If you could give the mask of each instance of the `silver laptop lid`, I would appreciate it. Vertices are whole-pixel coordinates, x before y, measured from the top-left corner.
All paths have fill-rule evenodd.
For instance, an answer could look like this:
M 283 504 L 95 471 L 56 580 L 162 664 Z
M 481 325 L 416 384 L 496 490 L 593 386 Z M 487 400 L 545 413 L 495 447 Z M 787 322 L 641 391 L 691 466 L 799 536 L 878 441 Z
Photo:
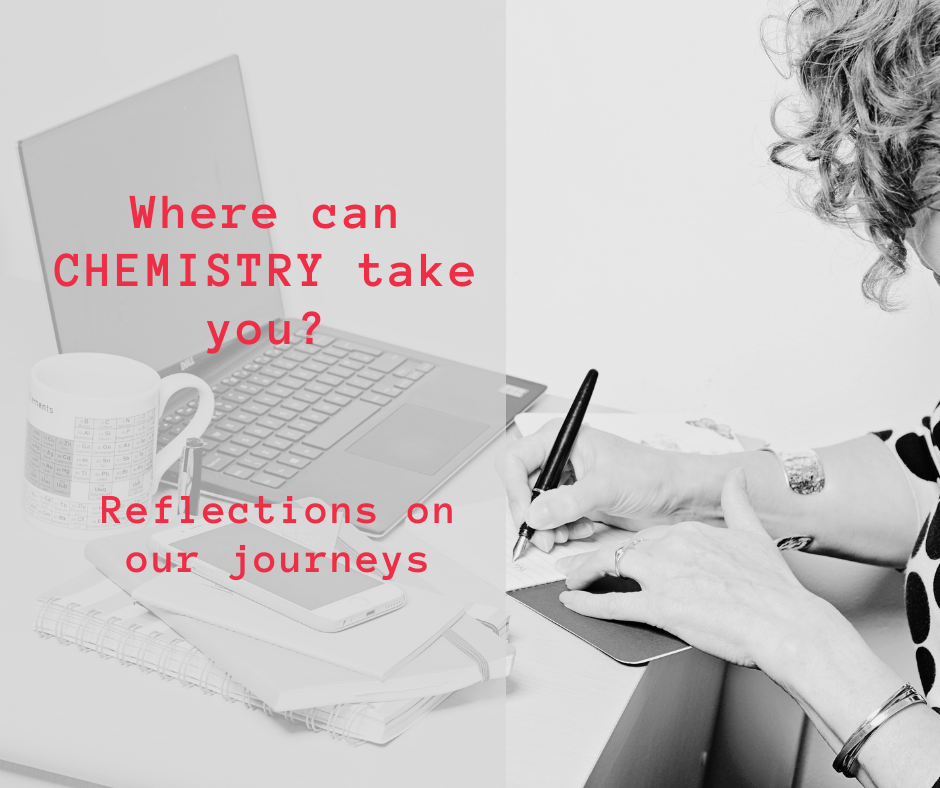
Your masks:
M 263 200 L 238 58 L 233 56 L 18 143 L 38 248 L 60 352 L 97 351 L 135 358 L 162 372 L 177 370 L 184 359 L 204 353 L 212 343 L 206 320 L 231 321 L 228 339 L 239 322 L 250 319 L 260 323 L 283 316 L 279 289 L 268 286 L 266 262 L 271 248 L 269 232 L 252 224 L 250 211 Z M 230 283 L 223 287 L 207 287 L 208 257 L 216 252 L 229 254 Z M 169 286 L 147 286 L 147 254 L 168 255 Z M 242 287 L 236 254 L 262 254 L 262 266 L 255 266 L 257 287 Z M 151 195 L 156 197 L 151 229 L 134 229 L 130 196 L 146 206 Z M 117 287 L 117 253 L 139 255 L 123 264 L 135 266 L 136 287 Z M 218 216 L 212 229 L 197 229 L 191 221 L 191 211 L 199 204 L 211 205 Z M 79 265 L 64 264 L 62 278 L 79 275 L 74 285 L 66 288 L 55 281 L 53 267 L 62 253 L 78 254 Z M 86 286 L 86 255 L 90 252 L 96 267 L 107 254 L 107 286 L 101 286 L 101 274 L 93 274 L 93 286 Z M 177 229 L 177 212 L 169 211 L 168 229 L 162 229 L 162 196 L 183 209 L 183 229 Z M 219 227 L 225 220 L 222 205 L 246 204 L 247 210 L 235 214 L 238 229 Z M 192 270 L 195 287 L 182 287 L 184 264 L 180 253 L 195 253 Z

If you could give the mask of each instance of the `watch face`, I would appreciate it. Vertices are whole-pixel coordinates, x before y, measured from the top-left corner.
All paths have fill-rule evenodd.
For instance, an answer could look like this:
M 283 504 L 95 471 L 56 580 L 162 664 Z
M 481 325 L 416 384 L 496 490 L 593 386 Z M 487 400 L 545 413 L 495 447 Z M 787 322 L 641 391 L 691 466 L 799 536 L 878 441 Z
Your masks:
M 794 536 L 779 538 L 775 543 L 778 549 L 782 551 L 787 550 L 793 550 L 804 551 L 813 543 L 813 537 L 805 535 L 801 536 Z

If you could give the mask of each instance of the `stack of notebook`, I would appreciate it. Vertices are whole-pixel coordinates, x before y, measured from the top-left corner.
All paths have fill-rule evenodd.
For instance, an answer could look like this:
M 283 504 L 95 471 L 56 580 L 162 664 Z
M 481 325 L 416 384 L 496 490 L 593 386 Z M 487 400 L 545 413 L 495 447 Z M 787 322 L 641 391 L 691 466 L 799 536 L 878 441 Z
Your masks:
M 408 587 L 409 604 L 392 614 L 340 633 L 322 634 L 235 594 L 219 594 L 217 586 L 193 574 L 133 574 L 124 563 L 130 552 L 146 550 L 147 530 L 95 540 L 86 547 L 86 556 L 97 568 L 40 596 L 35 628 L 41 634 L 183 683 L 306 725 L 351 741 L 385 743 L 405 731 L 453 692 L 487 679 L 505 677 L 510 672 L 515 650 L 505 642 L 505 617 L 477 605 L 465 614 L 463 603 L 417 588 Z M 409 638 L 383 638 L 383 627 L 408 628 Z M 347 542 L 337 541 L 337 548 L 356 554 Z

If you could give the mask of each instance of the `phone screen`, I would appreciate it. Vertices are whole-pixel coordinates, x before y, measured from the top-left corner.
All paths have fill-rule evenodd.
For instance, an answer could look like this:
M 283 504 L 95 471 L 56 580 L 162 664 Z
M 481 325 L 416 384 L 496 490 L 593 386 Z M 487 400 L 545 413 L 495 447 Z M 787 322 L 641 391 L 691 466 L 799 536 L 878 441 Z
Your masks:
M 309 559 L 303 546 L 249 523 L 233 524 L 175 541 L 172 549 L 181 552 L 197 552 L 199 559 L 234 576 L 241 574 L 241 559 L 236 553 L 245 545 L 245 576 L 236 582 L 248 582 L 308 610 L 313 610 L 336 601 L 359 594 L 381 585 L 379 581 L 356 569 L 354 553 L 350 555 L 350 572 L 345 572 L 345 561 L 340 554 L 336 572 L 332 572 L 332 556 L 328 554 L 317 559 L 318 572 L 307 572 Z M 269 553 L 274 559 L 274 568 L 268 572 L 259 572 L 254 565 L 255 556 L 262 552 Z M 298 572 L 282 572 L 281 561 L 282 552 L 288 569 L 293 566 L 296 552 Z M 269 560 L 264 556 L 261 566 L 267 566 Z

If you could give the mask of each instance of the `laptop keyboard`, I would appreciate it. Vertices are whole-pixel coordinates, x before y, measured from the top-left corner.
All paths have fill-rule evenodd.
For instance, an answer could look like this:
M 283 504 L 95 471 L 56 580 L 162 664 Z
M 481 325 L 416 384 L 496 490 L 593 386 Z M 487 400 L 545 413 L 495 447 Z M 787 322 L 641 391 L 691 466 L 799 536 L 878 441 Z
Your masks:
M 396 397 L 434 369 L 434 365 L 317 332 L 310 337 L 313 344 L 271 348 L 212 385 L 216 408 L 210 427 L 202 437 L 207 443 L 202 466 L 266 488 L 277 489 L 364 421 L 395 401 Z M 157 443 L 161 449 L 185 428 L 196 411 L 197 398 L 161 417 Z

